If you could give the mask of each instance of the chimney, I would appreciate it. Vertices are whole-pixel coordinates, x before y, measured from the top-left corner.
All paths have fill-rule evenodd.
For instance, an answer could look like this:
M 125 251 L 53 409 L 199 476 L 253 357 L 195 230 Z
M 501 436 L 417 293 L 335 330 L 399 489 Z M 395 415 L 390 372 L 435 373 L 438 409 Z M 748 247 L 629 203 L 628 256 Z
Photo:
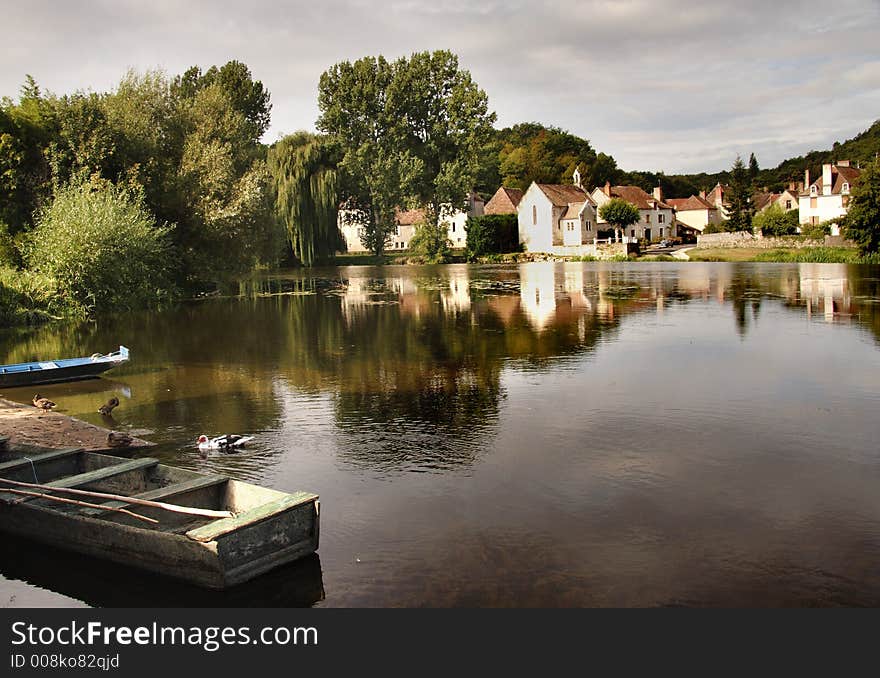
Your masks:
M 658 186 L 653 189 L 653 196 L 658 202 L 662 202 L 663 200 L 663 194 L 662 187 Z
M 840 167 L 850 167 L 851 165 L 850 161 L 848 160 L 838 160 L 836 164 Z
M 810 175 L 809 168 L 805 168 L 804 179 L 804 191 L 808 190 L 811 184 L 810 179 Z
M 707 195 L 705 190 L 700 190 L 699 193 L 699 197 L 705 200 Z
M 832 164 L 823 164 L 822 184 L 822 189 L 823 195 L 831 195 L 833 185 L 832 180 Z
M 604 192 L 606 196 L 611 197 L 611 186 L 609 181 L 606 181 L 604 188 Z
M 790 181 L 788 185 L 788 189 L 791 193 L 796 191 L 796 184 L 794 181 Z

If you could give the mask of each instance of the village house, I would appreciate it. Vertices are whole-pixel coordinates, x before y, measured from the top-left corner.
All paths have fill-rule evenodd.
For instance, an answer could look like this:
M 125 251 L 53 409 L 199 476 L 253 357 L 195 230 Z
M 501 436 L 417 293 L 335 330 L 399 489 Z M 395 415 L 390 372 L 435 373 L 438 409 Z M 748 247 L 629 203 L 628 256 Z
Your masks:
M 488 215 L 501 214 L 516 214 L 518 205 L 523 195 L 523 191 L 519 189 L 500 187 L 492 197 L 485 205 L 484 210 L 484 214 Z
M 702 233 L 708 224 L 718 224 L 723 220 L 718 208 L 707 200 L 705 192 L 701 191 L 699 195 L 692 195 L 688 198 L 678 199 L 669 199 L 665 201 L 675 209 L 676 223 L 679 231 L 686 229 L 698 234 Z
M 522 196 L 517 209 L 519 234 L 519 239 L 527 252 L 553 252 L 555 248 L 568 246 L 575 247 L 593 243 L 597 235 L 597 219 L 595 203 L 580 184 L 580 173 L 576 170 L 574 176 L 574 184 L 540 184 L 533 182 Z
M 762 191 L 756 192 L 752 197 L 752 206 L 756 214 L 765 211 L 774 205 L 779 206 L 784 212 L 795 210 L 799 208 L 799 196 L 803 189 L 800 183 L 790 182 L 787 188 L 780 193 L 768 192 L 766 188 Z
M 852 166 L 848 160 L 843 160 L 836 163 L 823 164 L 822 176 L 811 182 L 809 169 L 805 170 L 804 188 L 799 197 L 799 223 L 804 224 L 816 225 L 823 222 L 838 219 L 844 216 L 848 210 L 851 189 L 859 178 L 862 170 Z
M 469 216 L 479 216 L 483 214 L 484 203 L 478 194 L 472 192 L 468 195 L 466 211 L 444 209 L 440 222 L 446 225 L 448 238 L 454 248 L 464 248 L 466 244 L 466 224 Z M 425 219 L 425 210 L 418 208 L 405 210 L 398 209 L 395 214 L 395 229 L 386 249 L 392 251 L 403 251 L 408 249 L 416 229 Z M 368 252 L 361 239 L 363 235 L 363 227 L 355 223 L 349 223 L 344 209 L 339 209 L 338 226 L 346 243 L 346 251 L 350 253 Z
M 675 209 L 668 203 L 663 200 L 662 189 L 658 187 L 654 189 L 653 195 L 636 186 L 612 186 L 607 181 L 604 187 L 597 187 L 591 195 L 598 208 L 613 198 L 621 198 L 637 207 L 640 215 L 639 222 L 628 228 L 625 235 L 630 237 L 649 241 L 677 236 Z M 599 228 L 605 230 L 609 228 L 606 221 L 599 218 Z

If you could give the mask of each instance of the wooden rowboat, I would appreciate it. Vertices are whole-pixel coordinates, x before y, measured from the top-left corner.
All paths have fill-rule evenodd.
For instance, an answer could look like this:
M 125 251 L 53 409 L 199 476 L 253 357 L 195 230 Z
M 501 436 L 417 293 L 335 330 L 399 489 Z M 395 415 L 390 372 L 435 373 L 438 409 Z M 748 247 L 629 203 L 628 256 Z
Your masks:
M 160 464 L 153 458 L 127 459 L 79 450 L 62 450 L 42 453 L 0 464 L 0 530 L 61 548 L 178 578 L 209 588 L 221 589 L 245 582 L 276 567 L 315 553 L 319 539 L 319 496 L 306 492 L 286 493 L 216 475 L 203 474 Z M 228 518 L 192 514 L 188 510 L 198 513 L 227 512 Z M 95 493 L 118 495 L 113 501 L 95 497 Z
M 88 357 L 61 359 L 50 361 L 39 361 L 24 363 L 0 365 L 0 388 L 4 388 L 70 381 L 93 378 L 129 360 L 129 349 L 121 345 L 118 351 L 104 355 L 96 354 Z

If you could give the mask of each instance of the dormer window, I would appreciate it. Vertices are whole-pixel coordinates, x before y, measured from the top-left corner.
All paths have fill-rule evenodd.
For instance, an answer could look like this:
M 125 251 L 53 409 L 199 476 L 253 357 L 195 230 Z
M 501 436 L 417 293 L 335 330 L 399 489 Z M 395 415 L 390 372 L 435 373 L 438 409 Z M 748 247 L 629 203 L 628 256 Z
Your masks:
M 815 184 L 810 186 L 810 193 L 811 197 L 814 197 L 818 195 L 818 189 L 816 185 Z
M 849 194 L 850 190 L 850 186 L 848 182 L 844 182 L 842 186 L 842 193 L 845 194 Z

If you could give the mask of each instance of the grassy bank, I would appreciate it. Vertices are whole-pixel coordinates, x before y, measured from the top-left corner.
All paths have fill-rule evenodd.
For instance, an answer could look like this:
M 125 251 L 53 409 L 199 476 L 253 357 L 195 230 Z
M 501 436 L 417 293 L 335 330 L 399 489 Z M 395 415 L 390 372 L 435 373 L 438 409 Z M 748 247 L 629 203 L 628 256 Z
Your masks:
M 812 248 L 767 249 L 757 248 L 717 248 L 695 249 L 690 250 L 686 253 L 691 261 L 738 262 L 783 262 L 806 263 L 880 263 L 880 258 L 877 254 L 866 256 L 861 255 L 857 250 L 851 248 L 831 247 L 814 247 Z

